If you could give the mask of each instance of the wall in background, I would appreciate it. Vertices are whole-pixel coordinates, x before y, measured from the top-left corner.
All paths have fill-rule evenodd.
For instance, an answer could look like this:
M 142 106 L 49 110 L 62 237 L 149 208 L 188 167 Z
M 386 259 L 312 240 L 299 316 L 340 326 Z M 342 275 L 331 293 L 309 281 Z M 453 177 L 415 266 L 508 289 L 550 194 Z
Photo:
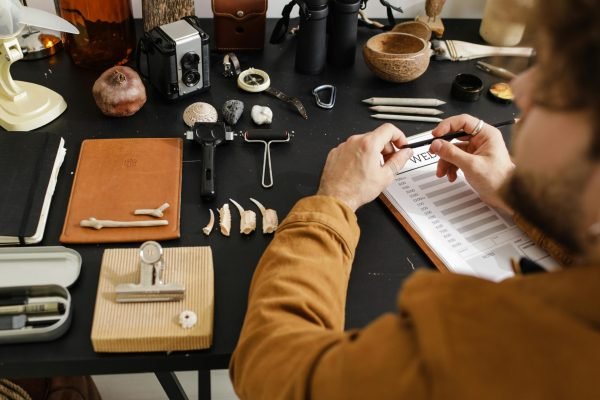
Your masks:
M 481 18 L 486 0 L 447 0 L 443 10 L 442 16 L 450 18 Z M 391 4 L 398 5 L 404 9 L 404 14 L 395 13 L 398 18 L 412 18 L 419 14 L 424 14 L 424 0 L 389 0 Z M 367 8 L 367 15 L 372 18 L 384 18 L 386 15 L 385 7 L 382 6 L 378 0 L 369 0 Z M 195 0 L 196 11 L 196 15 L 200 17 L 212 17 L 211 4 L 211 0 Z M 284 6 L 290 0 L 269 0 L 268 17 L 279 17 Z M 54 0 L 27 0 L 28 5 L 34 7 L 50 11 L 55 11 Z M 135 18 L 141 18 L 141 0 L 131 0 Z M 88 0 L 91 1 L 103 1 L 101 0 Z

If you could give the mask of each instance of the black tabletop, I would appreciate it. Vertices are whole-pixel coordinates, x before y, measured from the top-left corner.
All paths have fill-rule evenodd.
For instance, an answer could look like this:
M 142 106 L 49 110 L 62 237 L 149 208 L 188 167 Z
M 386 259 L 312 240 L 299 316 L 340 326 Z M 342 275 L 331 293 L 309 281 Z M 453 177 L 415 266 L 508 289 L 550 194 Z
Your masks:
M 266 70 L 271 76 L 272 86 L 301 99 L 308 111 L 309 118 L 306 122 L 286 104 L 264 94 L 253 94 L 240 91 L 233 80 L 222 76 L 222 55 L 211 52 L 211 74 L 212 86 L 210 90 L 173 103 L 166 102 L 148 84 L 148 102 L 138 113 L 128 118 L 107 118 L 97 109 L 91 95 L 91 88 L 100 72 L 76 68 L 64 51 L 49 59 L 31 62 L 18 62 L 12 68 L 13 78 L 42 84 L 60 93 L 68 103 L 67 111 L 55 121 L 40 129 L 61 134 L 65 139 L 68 152 L 61 170 L 42 246 L 58 245 L 81 142 L 89 138 L 142 137 L 182 137 L 185 127 L 182 121 L 182 111 L 194 101 L 209 102 L 219 109 L 226 100 L 235 98 L 244 101 L 246 110 L 236 129 L 254 128 L 248 112 L 253 104 L 268 105 L 274 112 L 273 129 L 295 131 L 291 143 L 272 145 L 272 158 L 275 186 L 264 190 L 260 184 L 263 147 L 240 140 L 218 147 L 216 156 L 217 199 L 209 204 L 200 200 L 201 147 L 188 141 L 184 145 L 181 239 L 163 242 L 164 247 L 193 246 L 211 246 L 214 258 L 215 290 L 214 342 L 212 348 L 202 351 L 163 353 L 97 354 L 92 349 L 90 335 L 101 257 L 105 248 L 130 247 L 136 244 L 86 245 L 69 246 L 82 254 L 83 263 L 79 280 L 70 288 L 74 308 L 72 325 L 64 336 L 52 342 L 0 345 L 0 376 L 14 377 L 226 368 L 239 335 L 247 303 L 247 294 L 254 268 L 272 237 L 258 232 L 243 237 L 235 231 L 229 239 L 216 232 L 205 238 L 201 230 L 208 220 L 208 208 L 217 208 L 231 198 L 250 208 L 249 196 L 278 211 L 281 220 L 299 198 L 316 193 L 321 170 L 329 150 L 353 134 L 372 130 L 382 122 L 369 118 L 371 112 L 360 100 L 371 97 L 433 97 L 449 102 L 442 108 L 446 116 L 468 112 L 490 122 L 502 121 L 515 117 L 516 107 L 495 103 L 485 97 L 474 103 L 457 102 L 450 98 L 451 82 L 456 74 L 466 72 L 478 74 L 487 86 L 499 80 L 476 69 L 475 62 L 432 62 L 427 72 L 413 83 L 393 84 L 378 79 L 365 67 L 360 46 L 376 31 L 360 28 L 355 66 L 347 69 L 329 67 L 319 76 L 300 75 L 294 72 L 295 45 L 292 39 L 278 45 L 267 44 L 261 53 L 237 53 L 243 68 L 254 67 Z M 417 266 L 432 266 L 430 262 L 381 202 L 375 201 L 357 210 L 361 234 L 349 286 L 346 313 L 346 328 L 362 327 L 383 313 L 394 311 L 398 288 Z M 446 30 L 445 38 L 482 42 L 478 35 L 479 20 L 445 20 Z M 337 86 L 337 100 L 334 110 L 324 110 L 316 107 L 311 90 L 322 83 Z M 430 129 L 434 125 L 425 123 L 397 123 L 407 136 Z M 203 28 L 212 35 L 212 20 L 203 20 Z

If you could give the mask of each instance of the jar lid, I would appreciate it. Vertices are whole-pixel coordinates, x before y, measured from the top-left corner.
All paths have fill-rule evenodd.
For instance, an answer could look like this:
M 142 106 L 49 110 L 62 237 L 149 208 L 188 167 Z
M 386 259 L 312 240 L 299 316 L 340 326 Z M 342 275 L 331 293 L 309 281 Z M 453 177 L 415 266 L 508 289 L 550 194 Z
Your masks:
M 466 73 L 461 73 L 456 76 L 453 82 L 452 86 L 451 93 L 453 97 L 459 100 L 472 102 L 477 101 L 480 97 L 481 93 L 483 89 L 483 82 L 480 78 L 475 75 Z

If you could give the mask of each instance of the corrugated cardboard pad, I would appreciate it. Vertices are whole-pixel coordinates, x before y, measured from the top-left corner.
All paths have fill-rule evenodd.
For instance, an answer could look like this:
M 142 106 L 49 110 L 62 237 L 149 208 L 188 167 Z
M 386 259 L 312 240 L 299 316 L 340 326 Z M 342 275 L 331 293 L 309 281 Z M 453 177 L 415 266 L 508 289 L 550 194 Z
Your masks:
M 182 283 L 185 287 L 185 299 L 178 302 L 116 303 L 115 287 L 120 283 L 138 283 L 140 266 L 139 249 L 106 249 L 103 255 L 92 328 L 91 338 L 93 347 L 96 352 L 139 352 L 192 350 L 208 348 L 212 345 L 214 297 L 214 283 L 212 253 L 210 247 L 164 248 L 164 282 L 169 283 Z M 192 329 L 184 329 L 179 324 L 179 315 L 184 309 L 197 313 L 198 322 Z

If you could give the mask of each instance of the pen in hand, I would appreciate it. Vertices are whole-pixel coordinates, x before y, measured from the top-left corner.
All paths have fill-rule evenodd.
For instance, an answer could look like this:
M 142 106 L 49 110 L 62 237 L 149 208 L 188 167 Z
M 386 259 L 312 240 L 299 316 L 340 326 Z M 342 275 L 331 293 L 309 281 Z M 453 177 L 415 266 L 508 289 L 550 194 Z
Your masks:
M 425 140 L 407 144 L 400 147 L 400 149 L 411 148 L 413 149 L 432 144 L 434 140 L 440 139 L 450 141 L 461 137 L 470 136 L 470 134 L 463 131 L 450 133 L 439 137 L 435 137 Z M 493 127 L 498 128 L 504 126 L 513 124 L 519 121 L 517 119 L 513 119 L 511 120 L 505 121 L 492 125 Z

